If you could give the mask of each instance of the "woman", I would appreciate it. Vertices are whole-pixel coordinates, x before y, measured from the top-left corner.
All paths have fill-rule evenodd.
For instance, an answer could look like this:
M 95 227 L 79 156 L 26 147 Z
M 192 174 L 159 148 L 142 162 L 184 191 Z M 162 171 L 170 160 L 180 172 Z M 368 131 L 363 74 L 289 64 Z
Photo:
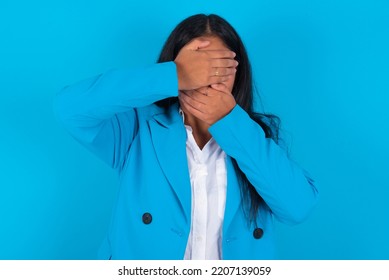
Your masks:
M 157 64 L 144 68 L 112 70 L 63 89 L 56 99 L 57 114 L 71 134 L 86 147 L 118 171 L 120 178 L 120 187 L 109 232 L 100 250 L 100 257 L 107 259 L 275 259 L 273 216 L 284 223 L 295 224 L 304 220 L 316 203 L 317 191 L 312 181 L 301 168 L 296 165 L 277 144 L 277 129 L 273 117 L 253 112 L 253 89 L 250 65 L 243 43 L 231 25 L 218 16 L 199 14 L 186 19 L 177 26 L 166 41 Z

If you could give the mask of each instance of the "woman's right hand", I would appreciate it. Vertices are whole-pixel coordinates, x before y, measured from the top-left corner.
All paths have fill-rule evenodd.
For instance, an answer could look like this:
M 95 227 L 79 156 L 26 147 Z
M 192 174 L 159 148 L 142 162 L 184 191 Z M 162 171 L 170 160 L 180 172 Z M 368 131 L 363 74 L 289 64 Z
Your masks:
M 235 74 L 238 63 L 234 58 L 236 54 L 234 52 L 227 50 L 202 50 L 210 45 L 210 41 L 195 39 L 182 48 L 174 61 L 177 67 L 178 83 L 179 90 L 190 90 L 225 82 Z

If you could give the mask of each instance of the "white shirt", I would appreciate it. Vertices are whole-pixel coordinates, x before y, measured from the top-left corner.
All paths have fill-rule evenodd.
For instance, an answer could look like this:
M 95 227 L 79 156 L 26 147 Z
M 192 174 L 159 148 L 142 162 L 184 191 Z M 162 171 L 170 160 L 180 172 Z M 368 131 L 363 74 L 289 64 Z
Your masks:
M 193 136 L 191 127 L 185 125 L 187 133 L 186 148 L 191 185 L 192 196 L 191 215 L 191 227 L 184 258 L 185 260 L 206 259 L 221 259 L 222 255 L 222 230 L 226 197 L 226 167 L 225 162 L 226 154 L 220 147 L 212 137 L 201 151 Z M 180 113 L 183 115 L 180 109 Z

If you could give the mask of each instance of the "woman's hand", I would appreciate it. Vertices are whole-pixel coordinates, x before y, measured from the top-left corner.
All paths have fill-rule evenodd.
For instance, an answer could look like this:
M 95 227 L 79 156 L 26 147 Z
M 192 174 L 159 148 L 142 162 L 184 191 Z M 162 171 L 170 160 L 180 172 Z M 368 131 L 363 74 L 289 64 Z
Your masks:
M 233 96 L 228 89 L 224 84 L 213 84 L 209 87 L 205 87 L 193 90 L 185 91 L 179 91 L 179 97 L 180 105 L 183 111 L 192 115 L 210 125 L 216 122 L 228 114 L 234 108 L 236 104 L 235 100 Z
M 228 50 L 202 50 L 210 45 L 210 41 L 204 41 L 199 39 L 195 39 L 182 48 L 174 61 L 177 67 L 178 83 L 179 90 L 191 90 L 227 81 L 235 74 L 238 63 L 235 59 L 234 61 L 235 53 Z

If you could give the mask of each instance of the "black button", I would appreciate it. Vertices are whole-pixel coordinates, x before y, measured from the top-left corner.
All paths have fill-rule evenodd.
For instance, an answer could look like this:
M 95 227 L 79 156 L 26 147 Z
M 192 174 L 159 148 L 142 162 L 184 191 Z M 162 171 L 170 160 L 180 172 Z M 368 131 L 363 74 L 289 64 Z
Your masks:
M 263 230 L 261 228 L 257 228 L 253 231 L 253 235 L 255 239 L 260 239 L 263 235 Z
M 152 221 L 152 215 L 149 213 L 144 213 L 142 217 L 142 220 L 144 224 L 150 224 Z

